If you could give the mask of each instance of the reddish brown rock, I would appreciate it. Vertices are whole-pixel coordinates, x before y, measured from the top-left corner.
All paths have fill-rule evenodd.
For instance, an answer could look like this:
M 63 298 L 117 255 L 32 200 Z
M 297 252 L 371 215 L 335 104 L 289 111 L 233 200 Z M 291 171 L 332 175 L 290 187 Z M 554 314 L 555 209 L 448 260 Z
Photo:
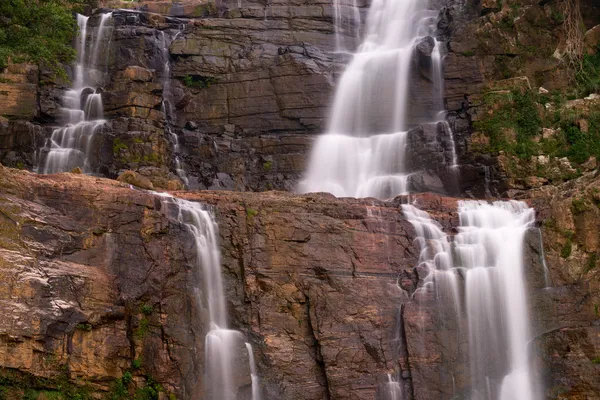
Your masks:
M 224 278 L 231 326 L 242 331 L 255 348 L 265 399 L 373 399 L 383 395 L 388 372 L 400 374 L 408 399 L 424 400 L 469 390 L 464 335 L 458 335 L 456 322 L 433 297 L 414 302 L 411 295 L 420 282 L 415 267 L 418 254 L 412 226 L 404 219 L 398 201 L 336 199 L 329 195 L 297 196 L 285 193 L 175 192 L 178 196 L 213 206 L 219 224 Z M 128 370 L 143 387 L 143 376 L 150 375 L 177 398 L 197 398 L 202 389 L 203 326 L 190 289 L 198 285 L 193 240 L 183 226 L 165 216 L 159 198 L 150 192 L 134 190 L 119 182 L 72 174 L 43 176 L 0 168 L 0 267 L 5 285 L 0 292 L 0 307 L 7 322 L 2 325 L 0 364 L 21 374 L 60 379 L 66 372 L 71 381 L 87 382 L 94 391 L 105 391 Z M 549 391 L 562 389 L 569 399 L 590 398 L 598 391 L 594 360 L 599 356 L 597 305 L 600 301 L 596 263 L 590 264 L 591 255 L 598 251 L 596 191 L 598 180 L 589 174 L 578 186 L 565 186 L 550 193 L 547 186 L 533 193 L 531 202 L 545 222 L 543 234 L 550 289 L 546 289 L 538 230 L 527 235 L 527 263 L 541 375 Z M 455 199 L 420 194 L 416 202 L 452 234 L 458 224 Z M 571 240 L 572 253 L 563 258 L 563 247 Z M 240 382 L 242 392 L 249 393 L 247 375 Z M 133 360 L 142 360 L 140 370 L 131 368 Z

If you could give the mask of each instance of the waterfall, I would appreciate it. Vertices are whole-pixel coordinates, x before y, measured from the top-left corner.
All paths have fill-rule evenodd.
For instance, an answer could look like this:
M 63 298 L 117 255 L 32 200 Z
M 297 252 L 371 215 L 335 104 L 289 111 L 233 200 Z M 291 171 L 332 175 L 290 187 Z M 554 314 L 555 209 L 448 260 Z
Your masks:
M 318 138 L 314 146 L 306 175 L 297 188 L 300 193 L 326 191 L 338 196 L 389 198 L 407 192 L 408 172 L 405 163 L 407 128 L 406 114 L 409 85 L 409 76 L 415 45 L 419 39 L 434 33 L 438 12 L 425 9 L 424 1 L 416 0 L 396 1 L 374 0 L 369 10 L 363 42 L 342 76 L 336 91 L 328 132 Z M 339 10 L 353 8 L 344 3 L 335 3 L 336 21 L 344 20 Z
M 444 83 L 443 60 L 445 55 L 444 52 L 445 47 L 443 42 L 435 40 L 435 44 L 431 54 L 433 86 L 433 97 L 434 105 L 437 111 L 437 119 L 442 126 L 442 129 L 445 134 L 448 145 L 446 147 L 450 154 L 450 165 L 453 169 L 457 168 L 458 164 L 456 151 L 456 147 L 454 139 L 454 134 L 449 123 L 446 121 L 446 113 L 444 101 Z
M 523 245 L 525 232 L 534 222 L 534 211 L 521 202 L 471 202 L 459 202 L 460 230 L 456 238 L 456 247 L 459 261 L 466 270 L 465 285 L 465 294 L 469 324 L 469 335 L 471 374 L 473 398 L 482 398 L 486 390 L 490 391 L 493 398 L 501 400 L 519 399 L 530 400 L 535 399 L 530 368 L 529 343 L 531 338 L 524 273 L 524 262 Z M 506 363 L 507 372 L 498 388 L 494 387 L 492 378 L 498 363 L 489 359 L 496 355 Z
M 335 38 L 336 52 L 347 52 L 354 47 L 354 41 L 358 39 L 360 32 L 361 20 L 360 11 L 358 7 L 357 0 L 333 0 L 334 22 Z M 348 43 L 351 39 L 353 43 Z
M 403 394 L 402 389 L 400 385 L 401 384 L 397 382 L 392 378 L 391 374 L 388 374 L 388 383 L 387 381 L 388 388 L 388 392 L 389 400 L 403 400 Z
M 252 396 L 252 400 L 261 400 L 259 381 L 254 356 L 252 345 L 249 343 L 245 343 L 248 352 L 250 372 L 251 372 L 251 380 Z
M 254 397 L 254 392 L 259 396 L 258 378 L 251 346 L 245 342 L 242 333 L 228 328 L 224 289 L 221 268 L 221 258 L 218 240 L 218 227 L 210 211 L 205 208 L 202 204 L 173 197 L 167 194 L 155 193 L 161 198 L 161 202 L 167 215 L 186 227 L 193 236 L 197 258 L 197 279 L 203 282 L 202 288 L 197 287 L 193 294 L 199 309 L 204 311 L 208 328 L 205 338 L 205 366 L 206 398 L 224 400 L 233 400 L 237 398 L 237 387 L 235 376 L 240 367 L 235 361 L 240 352 L 245 347 L 249 353 L 253 400 L 260 400 L 260 397 Z
M 163 86 L 162 103 L 161 107 L 165 118 L 165 130 L 167 134 L 171 139 L 173 143 L 173 154 L 175 170 L 178 176 L 187 188 L 190 184 L 183 164 L 180 159 L 180 152 L 181 152 L 178 135 L 174 132 L 172 127 L 175 114 L 175 110 L 173 106 L 173 95 L 171 81 L 171 65 L 169 47 L 174 40 L 185 30 L 185 24 L 181 29 L 170 39 L 164 31 L 160 31 L 161 39 L 161 46 L 164 63 L 164 67 L 162 76 Z
M 101 132 L 105 122 L 101 91 L 98 87 L 102 84 L 104 77 L 102 71 L 98 70 L 98 61 L 100 54 L 107 51 L 103 44 L 108 31 L 107 22 L 111 19 L 112 13 L 101 14 L 99 25 L 91 35 L 91 40 L 88 44 L 88 23 L 89 17 L 77 14 L 77 20 L 79 31 L 79 36 L 76 44 L 77 62 L 74 68 L 73 87 L 64 93 L 62 113 L 63 126 L 54 130 L 50 138 L 40 151 L 39 164 L 36 169 L 42 173 L 53 173 L 69 171 L 76 167 L 80 167 L 86 173 L 94 172 L 89 158 L 94 145 L 94 136 Z
M 418 266 L 425 266 L 428 273 L 423 287 L 414 293 L 416 297 L 433 288 L 439 305 L 452 303 L 457 318 L 466 318 L 471 383 L 469 398 L 473 400 L 534 400 L 538 398 L 533 379 L 529 343 L 531 338 L 524 271 L 524 258 L 523 245 L 525 232 L 534 224 L 534 210 L 527 207 L 525 203 L 513 201 L 488 203 L 484 201 L 459 201 L 458 208 L 460 219 L 459 232 L 452 240 L 442 232 L 441 227 L 424 212 L 410 205 L 403 205 L 404 213 L 415 229 L 421 249 Z M 459 302 L 464 298 L 464 306 Z

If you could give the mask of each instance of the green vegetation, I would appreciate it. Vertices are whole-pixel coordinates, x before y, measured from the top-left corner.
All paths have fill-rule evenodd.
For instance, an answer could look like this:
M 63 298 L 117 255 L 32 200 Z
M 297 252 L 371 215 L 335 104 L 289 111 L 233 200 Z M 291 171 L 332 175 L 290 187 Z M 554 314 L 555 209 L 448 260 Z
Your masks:
M 251 218 L 255 217 L 258 213 L 258 211 L 254 209 L 250 208 L 246 208 L 246 213 L 247 217 Z
M 209 77 L 193 75 L 185 75 L 182 80 L 184 85 L 191 88 L 196 88 L 201 89 L 210 87 L 212 84 L 217 83 L 217 79 L 213 77 Z
M 123 383 L 127 385 L 127 384 L 131 383 L 133 379 L 132 374 L 128 371 L 123 374 L 122 379 Z
M 581 68 L 575 75 L 579 93 L 582 96 L 586 96 L 591 93 L 600 91 L 600 44 L 597 48 L 595 53 L 590 55 L 585 55 L 582 60 Z
M 26 62 L 41 63 L 54 69 L 64 74 L 61 64 L 73 60 L 75 56 L 75 51 L 72 46 L 72 41 L 77 32 L 77 25 L 72 12 L 79 9 L 85 2 L 84 0 L 1 0 L 0 5 L 0 68 L 5 68 L 10 60 L 14 62 Z
M 590 273 L 589 272 L 596 268 L 598 257 L 596 253 L 592 253 L 589 257 L 584 272 L 584 274 Z
M 129 394 L 127 389 L 127 385 L 122 378 L 118 378 L 112 383 L 110 391 L 107 397 L 108 400 L 129 400 Z
M 142 359 L 140 358 L 136 358 L 138 359 L 133 360 L 132 364 L 132 368 L 135 370 L 139 370 L 142 366 Z
M 574 215 L 578 215 L 584 213 L 584 212 L 589 210 L 590 208 L 586 200 L 581 198 L 577 198 L 572 200 L 571 209 Z
M 594 156 L 600 159 L 600 112 L 591 115 L 589 119 L 589 132 L 582 132 L 574 120 L 568 117 L 562 121 L 560 125 L 563 135 L 562 142 L 566 144 L 566 149 L 559 150 L 557 153 L 563 156 L 567 156 L 570 160 L 579 164 L 583 163 L 588 160 L 590 156 Z
M 154 310 L 152 306 L 147 304 L 143 304 L 140 308 L 140 310 L 144 315 L 149 316 L 153 313 Z
M 600 364 L 600 357 L 597 357 L 593 359 L 592 362 L 594 364 Z
M 55 378 L 43 378 L 28 374 L 15 370 L 7 368 L 0 368 L 0 399 L 11 399 L 15 398 L 30 399 L 37 399 L 43 394 L 47 400 L 92 400 L 91 390 L 85 385 L 77 385 L 71 382 L 66 371 Z
M 88 323 L 79 323 L 76 325 L 76 329 L 86 331 L 91 331 L 92 329 L 92 325 Z
M 480 151 L 496 153 L 502 151 L 506 154 L 524 160 L 528 160 L 535 155 L 545 155 L 556 158 L 566 157 L 578 166 L 584 163 L 592 156 L 600 160 L 600 112 L 594 112 L 583 118 L 581 114 L 571 110 L 562 110 L 566 99 L 561 93 L 537 94 L 530 90 L 523 92 L 513 90 L 492 92 L 485 94 L 483 100 L 485 109 L 490 110 L 482 119 L 474 124 L 475 128 L 486 135 L 489 139 L 489 144 Z M 550 137 L 540 138 L 542 126 L 554 129 L 557 133 Z M 549 112 L 543 111 L 542 104 L 552 103 L 555 110 Z M 586 120 L 587 132 L 581 131 L 581 120 Z M 560 178 L 569 179 L 578 176 L 579 172 Z M 544 176 L 544 171 L 537 171 L 538 176 Z
M 143 339 L 146 335 L 149 329 L 149 320 L 144 317 L 140 320 L 138 328 L 135 330 L 134 335 L 137 339 Z
M 151 376 L 146 376 L 146 381 L 145 385 L 136 389 L 132 398 L 129 391 L 130 385 L 133 381 L 133 375 L 128 371 L 123 374 L 123 376 L 115 380 L 111 386 L 111 389 L 107 397 L 108 400 L 158 400 L 160 392 L 165 392 L 161 385 L 156 382 Z M 172 398 L 170 394 L 168 398 Z
M 569 257 L 571 255 L 572 251 L 572 242 L 569 238 L 562 248 L 560 253 L 561 257 L 565 259 Z
M 128 147 L 121 139 L 117 138 L 116 137 L 113 141 L 113 154 L 118 155 L 121 151 L 122 150 L 126 150 L 129 148 Z
M 161 385 L 156 382 L 151 376 L 146 376 L 146 385 L 143 387 L 137 389 L 134 396 L 134 400 L 158 400 L 159 396 L 159 393 L 164 391 Z
M 484 102 L 491 107 L 500 106 L 490 116 L 475 124 L 476 129 L 486 134 L 490 140 L 490 152 L 504 151 L 509 154 L 513 154 L 523 159 L 527 159 L 537 153 L 537 144 L 531 139 L 538 134 L 541 128 L 541 120 L 536 105 L 536 96 L 531 90 L 524 93 L 515 90 L 509 93 L 489 93 L 484 98 Z M 515 140 L 508 140 L 506 132 L 515 131 Z
M 273 162 L 271 161 L 267 161 L 263 163 L 263 167 L 266 171 L 270 171 L 271 170 L 273 166 Z

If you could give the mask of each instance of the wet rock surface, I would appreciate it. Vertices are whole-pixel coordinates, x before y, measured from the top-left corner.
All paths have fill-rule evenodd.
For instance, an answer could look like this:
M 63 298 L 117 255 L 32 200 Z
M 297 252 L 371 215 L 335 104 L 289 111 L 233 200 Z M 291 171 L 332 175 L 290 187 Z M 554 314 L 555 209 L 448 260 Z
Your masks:
M 397 201 L 338 199 L 322 194 L 296 196 L 280 192 L 244 193 L 220 192 L 174 192 L 178 196 L 212 206 L 220 228 L 223 271 L 231 326 L 243 332 L 254 347 L 266 399 L 384 399 L 388 372 L 400 374 L 408 399 L 448 398 L 468 388 L 468 368 L 464 366 L 465 348 L 455 320 L 432 298 L 414 302 L 412 292 L 423 283 L 416 262 L 419 253 L 412 226 L 404 218 Z M 202 392 L 203 324 L 189 291 L 199 283 L 191 234 L 166 215 L 157 196 L 119 182 L 73 174 L 41 176 L 2 167 L 0 177 L 0 263 L 7 285 L 0 301 L 7 324 L 3 324 L 1 366 L 20 373 L 55 378 L 66 372 L 71 381 L 87 381 L 95 391 L 104 391 L 127 370 L 141 379 L 148 374 L 179 398 L 198 398 Z M 556 199 L 553 193 L 539 192 L 532 199 L 541 220 L 557 219 L 557 228 L 542 225 L 548 272 L 544 274 L 538 229 L 527 235 L 528 281 L 531 287 L 541 374 L 548 390 L 560 390 L 567 399 L 596 398 L 598 344 L 598 268 L 590 268 L 585 251 L 595 251 L 598 207 L 591 202 L 585 218 L 575 216 L 572 254 L 565 258 L 560 255 L 565 237 L 555 233 L 571 220 L 551 210 L 560 210 L 562 202 L 573 202 L 579 193 L 575 187 L 571 193 Z M 424 194 L 417 197 L 417 204 L 452 234 L 457 226 L 456 199 Z M 598 180 L 590 176 L 585 184 L 591 197 Z M 242 399 L 250 382 L 242 379 L 239 383 Z M 135 359 L 143 360 L 141 370 L 130 369 Z M 447 371 L 460 371 L 464 372 L 450 376 Z M 546 289 L 546 274 L 552 285 Z M 579 268 L 589 269 L 583 276 Z

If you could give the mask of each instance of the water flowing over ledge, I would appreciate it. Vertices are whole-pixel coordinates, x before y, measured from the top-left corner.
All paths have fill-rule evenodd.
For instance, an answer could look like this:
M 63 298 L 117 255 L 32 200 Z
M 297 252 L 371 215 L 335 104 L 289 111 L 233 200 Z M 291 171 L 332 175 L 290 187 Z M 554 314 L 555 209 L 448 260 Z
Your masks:
M 466 323 L 468 340 L 468 356 L 471 382 L 469 398 L 473 400 L 485 399 L 500 400 L 518 399 L 523 400 L 532 400 L 541 398 L 534 380 L 530 343 L 532 338 L 529 315 L 528 296 L 525 282 L 523 245 L 525 233 L 535 222 L 534 210 L 517 201 L 488 203 L 484 201 L 459 201 L 458 208 L 460 223 L 457 236 L 449 237 L 441 229 L 439 224 L 429 218 L 428 214 L 411 205 L 403 205 L 404 213 L 415 229 L 421 250 L 418 267 L 426 272 L 424 283 L 415 293 L 415 299 L 425 298 L 432 293 L 440 305 L 449 305 L 460 328 L 462 321 Z
M 341 78 L 337 88 L 331 114 L 328 133 L 319 137 L 314 146 L 307 171 L 297 190 L 302 193 L 322 191 L 345 197 L 365 197 L 388 198 L 407 193 L 410 174 L 406 164 L 407 149 L 407 112 L 411 70 L 417 44 L 426 38 L 433 42 L 431 36 L 435 32 L 438 15 L 437 10 L 428 10 L 422 2 L 415 0 L 396 2 L 375 0 L 369 9 L 363 41 Z M 355 4 L 336 3 L 335 7 L 337 45 L 339 49 L 341 34 L 357 36 L 356 24 L 360 25 L 360 15 Z M 442 100 L 443 88 L 442 68 L 443 56 L 440 43 L 435 43 L 431 49 L 431 57 L 433 80 L 433 93 L 429 94 L 434 99 L 436 109 L 429 119 L 433 124 L 443 108 Z M 456 165 L 456 155 L 452 154 L 452 162 Z
M 196 279 L 203 283 L 202 287 L 194 287 L 193 294 L 198 309 L 202 311 L 202 316 L 205 320 L 203 326 L 210 327 L 206 333 L 204 346 L 205 356 L 204 364 L 205 376 L 204 395 L 211 399 L 234 400 L 238 398 L 238 383 L 235 375 L 243 374 L 246 368 L 235 363 L 244 350 L 248 351 L 252 393 L 252 400 L 260 400 L 260 392 L 259 381 L 251 345 L 244 341 L 244 335 L 240 332 L 229 328 L 221 266 L 221 255 L 218 240 L 218 227 L 211 212 L 202 204 L 177 198 L 166 194 L 158 194 L 168 216 L 187 227 L 194 239 L 198 266 Z
M 111 30 L 109 23 L 113 13 L 105 13 L 100 15 L 100 21 L 98 27 L 88 35 L 88 25 L 89 17 L 77 14 L 79 36 L 76 46 L 78 59 L 74 69 L 73 85 L 71 89 L 66 91 L 63 98 L 63 127 L 55 129 L 44 148 L 40 149 L 37 158 L 37 172 L 49 174 L 49 173 L 66 172 L 78 167 L 88 174 L 93 172 L 89 157 L 94 150 L 94 136 L 102 132 L 103 127 L 106 123 L 100 87 L 104 79 L 104 72 L 98 69 L 100 54 L 108 54 L 109 41 L 106 34 Z

